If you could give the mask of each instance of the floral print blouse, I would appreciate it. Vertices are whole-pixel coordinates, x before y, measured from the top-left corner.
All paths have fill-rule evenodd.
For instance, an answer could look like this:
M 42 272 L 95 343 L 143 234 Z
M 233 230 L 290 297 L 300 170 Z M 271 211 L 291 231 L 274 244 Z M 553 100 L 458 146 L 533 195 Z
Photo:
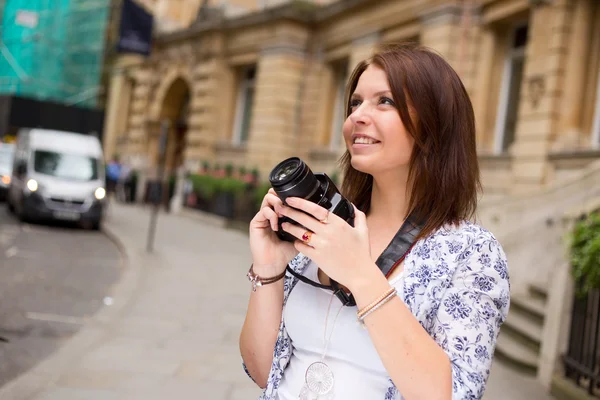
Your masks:
M 446 226 L 417 242 L 405 259 L 402 299 L 423 327 L 447 354 L 451 362 L 453 382 L 453 399 L 479 399 L 483 396 L 493 357 L 496 341 L 500 327 L 507 317 L 510 300 L 510 289 L 506 257 L 500 244 L 490 232 L 473 223 L 465 222 L 458 226 Z M 266 388 L 258 400 L 275 400 L 280 381 L 291 356 L 292 344 L 282 321 L 275 347 L 272 364 Z M 300 253 L 289 265 L 300 274 L 311 260 Z M 284 304 L 298 280 L 287 274 L 284 284 Z M 397 400 L 403 398 L 390 379 L 390 385 L 384 400 Z

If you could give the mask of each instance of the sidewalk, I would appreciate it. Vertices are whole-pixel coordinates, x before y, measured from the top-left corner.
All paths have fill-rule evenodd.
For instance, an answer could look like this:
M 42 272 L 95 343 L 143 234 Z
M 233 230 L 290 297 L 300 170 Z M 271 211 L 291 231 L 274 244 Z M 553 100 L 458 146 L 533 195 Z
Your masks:
M 146 241 L 150 217 L 149 209 L 113 204 L 106 225 L 106 233 L 120 243 L 126 259 L 122 279 L 112 292 L 113 304 L 102 309 L 87 326 L 53 355 L 33 369 L 0 389 L 0 400 L 136 400 L 181 399 L 246 400 L 256 399 L 260 392 L 246 376 L 241 368 L 238 344 L 238 336 L 244 317 L 250 287 L 245 277 L 250 261 L 247 236 L 240 232 L 222 230 L 217 219 L 203 219 L 199 216 L 161 214 L 158 219 L 154 253 L 146 254 Z M 485 400 L 511 399 L 522 400 L 549 399 L 535 383 L 499 366 L 494 366 Z

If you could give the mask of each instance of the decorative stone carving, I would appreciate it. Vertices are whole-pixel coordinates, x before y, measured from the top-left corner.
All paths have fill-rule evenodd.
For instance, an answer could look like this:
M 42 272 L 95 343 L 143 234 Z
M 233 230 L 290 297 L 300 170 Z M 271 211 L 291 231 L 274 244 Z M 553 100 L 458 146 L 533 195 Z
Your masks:
M 529 98 L 533 109 L 536 109 L 545 92 L 545 77 L 542 75 L 537 75 L 529 78 L 528 83 Z

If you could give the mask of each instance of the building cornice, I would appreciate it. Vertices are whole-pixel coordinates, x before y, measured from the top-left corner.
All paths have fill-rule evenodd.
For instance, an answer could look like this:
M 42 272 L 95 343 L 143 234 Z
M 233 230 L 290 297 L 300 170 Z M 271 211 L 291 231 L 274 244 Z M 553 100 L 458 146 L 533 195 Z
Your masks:
M 372 0 L 342 0 L 326 6 L 318 6 L 308 2 L 296 0 L 279 6 L 233 18 L 215 17 L 211 19 L 196 22 L 186 29 L 159 35 L 155 37 L 155 43 L 160 46 L 173 42 L 184 40 L 214 31 L 224 31 L 244 28 L 276 22 L 285 21 L 296 22 L 310 28 L 317 24 L 337 17 L 341 14 L 367 4 Z

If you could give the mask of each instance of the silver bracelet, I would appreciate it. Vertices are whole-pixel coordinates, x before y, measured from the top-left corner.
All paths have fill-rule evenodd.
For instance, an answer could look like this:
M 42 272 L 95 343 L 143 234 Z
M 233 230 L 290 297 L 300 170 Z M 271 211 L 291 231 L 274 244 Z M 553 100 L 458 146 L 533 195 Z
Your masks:
M 360 323 L 364 326 L 364 319 L 373 312 L 388 302 L 397 295 L 397 291 L 393 290 L 395 291 L 392 292 L 372 308 L 368 311 L 361 317 L 358 319 Z

